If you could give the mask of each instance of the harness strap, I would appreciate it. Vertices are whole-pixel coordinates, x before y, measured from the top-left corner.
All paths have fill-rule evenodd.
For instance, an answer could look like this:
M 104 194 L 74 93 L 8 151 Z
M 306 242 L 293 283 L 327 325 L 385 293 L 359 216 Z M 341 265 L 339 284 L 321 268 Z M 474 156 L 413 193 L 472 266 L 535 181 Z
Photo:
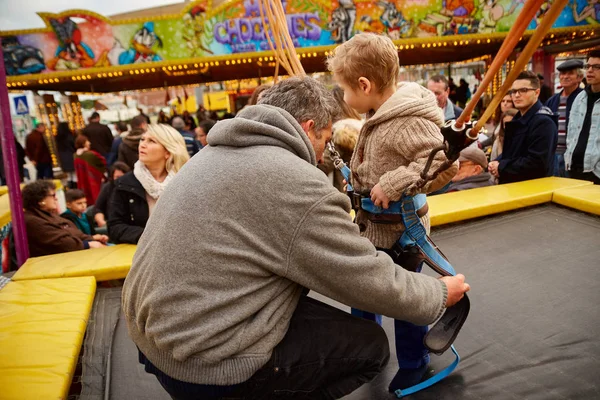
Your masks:
M 442 254 L 437 247 L 428 236 L 425 228 L 422 224 L 416 212 L 417 209 L 415 205 L 414 196 L 403 196 L 400 202 L 402 210 L 401 214 L 405 228 L 405 230 L 401 236 L 397 244 L 404 252 L 407 248 L 416 246 L 420 250 L 424 257 L 424 261 L 433 269 L 441 275 L 445 276 L 456 275 L 454 268 Z
M 410 395 L 429 387 L 442 380 L 451 374 L 455 370 L 458 365 L 460 361 L 460 356 L 452 344 L 451 349 L 455 356 L 455 360 L 447 367 L 438 373 L 434 375 L 426 380 L 418 384 L 408 388 L 401 390 L 399 389 L 394 392 L 398 398 Z

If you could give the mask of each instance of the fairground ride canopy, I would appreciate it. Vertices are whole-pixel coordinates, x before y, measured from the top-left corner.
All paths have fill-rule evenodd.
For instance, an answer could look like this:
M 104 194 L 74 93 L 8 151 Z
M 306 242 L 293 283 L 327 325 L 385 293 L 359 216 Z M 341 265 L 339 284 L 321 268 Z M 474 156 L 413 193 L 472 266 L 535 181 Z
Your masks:
M 247 78 L 273 75 L 275 64 L 265 36 L 257 0 L 232 0 L 213 8 L 211 0 L 201 0 L 189 3 L 179 14 L 121 20 L 112 20 L 90 11 L 70 10 L 57 14 L 39 13 L 47 28 L 0 32 L 9 89 L 49 90 L 83 92 L 109 92 Z M 393 39 L 399 51 L 401 64 L 408 65 L 462 61 L 485 55 L 493 55 L 498 49 L 523 6 L 524 0 L 336 0 L 283 0 L 289 30 L 306 72 L 323 71 L 325 58 L 334 47 L 360 32 L 374 32 L 384 34 Z M 559 17 L 542 44 L 548 48 L 569 44 L 570 49 L 595 47 L 600 44 L 600 0 L 572 0 Z M 523 46 L 549 7 L 548 1 L 539 11 L 519 45 Z

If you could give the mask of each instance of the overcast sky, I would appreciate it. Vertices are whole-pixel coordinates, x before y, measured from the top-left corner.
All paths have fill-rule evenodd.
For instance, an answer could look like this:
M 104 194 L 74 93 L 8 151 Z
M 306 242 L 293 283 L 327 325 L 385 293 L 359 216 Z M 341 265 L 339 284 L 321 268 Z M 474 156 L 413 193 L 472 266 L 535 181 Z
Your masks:
M 39 28 L 45 27 L 43 21 L 36 13 L 39 12 L 51 12 L 58 13 L 70 9 L 85 9 L 93 11 L 103 15 L 109 15 L 132 11 L 146 8 L 177 3 L 181 3 L 181 0 L 0 0 L 0 30 L 9 30 Z

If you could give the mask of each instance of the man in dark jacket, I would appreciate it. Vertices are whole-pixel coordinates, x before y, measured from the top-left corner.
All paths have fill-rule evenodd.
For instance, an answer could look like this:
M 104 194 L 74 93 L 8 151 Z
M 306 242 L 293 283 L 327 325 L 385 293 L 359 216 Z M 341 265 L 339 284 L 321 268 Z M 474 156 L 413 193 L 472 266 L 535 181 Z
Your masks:
M 562 90 L 551 97 L 545 104 L 553 113 L 558 114 L 558 140 L 554 163 L 553 176 L 566 177 L 564 155 L 566 148 L 566 144 L 570 111 L 574 100 L 581 91 L 580 85 L 583 78 L 583 61 L 571 59 L 564 62 L 557 67 L 559 74 L 560 83 Z
M 91 150 L 96 151 L 106 158 L 109 154 L 112 146 L 113 138 L 112 132 L 108 126 L 100 123 L 100 113 L 94 112 L 89 119 L 89 124 L 84 128 L 82 132 L 89 140 L 91 144 Z
M 524 71 L 518 76 L 509 92 L 515 106 L 519 111 L 512 121 L 506 124 L 504 146 L 502 155 L 488 165 L 489 172 L 498 178 L 500 184 L 515 182 L 545 177 L 551 175 L 558 135 L 558 122 L 556 116 L 538 100 L 540 89 L 540 83 L 538 78 L 532 71 Z
M 139 156 L 138 151 L 139 144 L 142 134 L 146 132 L 148 125 L 144 116 L 138 115 L 132 119 L 131 124 L 132 128 L 127 135 L 123 137 L 122 141 L 118 149 L 118 160 L 127 164 L 131 170 L 134 168 L 134 164 L 138 161 Z
M 27 156 L 35 166 L 37 171 L 37 179 L 53 179 L 52 161 L 50 151 L 45 138 L 46 126 L 44 123 L 39 123 L 33 131 L 27 136 L 25 149 Z

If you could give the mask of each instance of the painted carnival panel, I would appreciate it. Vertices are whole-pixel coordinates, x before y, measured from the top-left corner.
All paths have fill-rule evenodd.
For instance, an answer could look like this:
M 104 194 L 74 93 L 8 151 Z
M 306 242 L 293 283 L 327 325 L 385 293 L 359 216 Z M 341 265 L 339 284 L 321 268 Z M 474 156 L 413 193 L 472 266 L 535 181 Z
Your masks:
M 236 0 L 212 9 L 210 0 L 201 0 L 189 4 L 180 15 L 170 19 L 159 18 L 131 23 L 110 20 L 90 11 L 67 11 L 59 14 L 39 13 L 48 28 L 31 33 L 3 35 L 2 42 L 4 61 L 8 75 L 20 75 L 165 61 L 183 59 L 190 59 L 269 50 L 257 0 Z M 373 32 L 385 34 L 394 39 L 508 32 L 524 4 L 524 0 L 283 0 L 288 26 L 295 45 L 299 48 L 334 45 L 345 41 L 359 32 Z M 586 25 L 600 26 L 600 0 L 571 0 L 552 28 L 565 28 Z M 540 10 L 528 29 L 535 29 L 551 4 L 549 0 Z

